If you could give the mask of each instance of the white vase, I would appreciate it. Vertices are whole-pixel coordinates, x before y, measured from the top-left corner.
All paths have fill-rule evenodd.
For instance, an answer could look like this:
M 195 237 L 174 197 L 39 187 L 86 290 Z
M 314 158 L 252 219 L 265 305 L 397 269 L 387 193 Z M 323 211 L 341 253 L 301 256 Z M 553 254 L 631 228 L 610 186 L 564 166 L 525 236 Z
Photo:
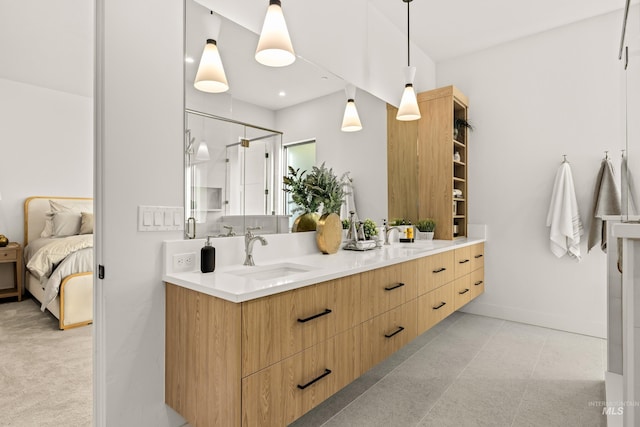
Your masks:
M 426 236 L 426 240 L 433 240 L 434 236 L 434 232 L 424 232 Z

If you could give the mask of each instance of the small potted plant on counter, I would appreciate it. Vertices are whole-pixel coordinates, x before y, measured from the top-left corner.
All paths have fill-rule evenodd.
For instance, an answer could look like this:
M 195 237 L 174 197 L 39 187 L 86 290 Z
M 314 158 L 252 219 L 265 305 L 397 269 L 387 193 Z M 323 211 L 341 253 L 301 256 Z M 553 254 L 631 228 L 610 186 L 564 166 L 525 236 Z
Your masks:
M 378 227 L 376 223 L 372 220 L 368 218 L 364 220 L 363 225 L 363 229 L 366 241 L 367 240 L 377 240 L 378 231 Z
M 422 219 L 417 222 L 416 226 L 418 230 L 418 238 L 424 240 L 433 240 L 435 227 L 436 225 L 434 220 L 430 218 L 425 218 L 427 219 Z

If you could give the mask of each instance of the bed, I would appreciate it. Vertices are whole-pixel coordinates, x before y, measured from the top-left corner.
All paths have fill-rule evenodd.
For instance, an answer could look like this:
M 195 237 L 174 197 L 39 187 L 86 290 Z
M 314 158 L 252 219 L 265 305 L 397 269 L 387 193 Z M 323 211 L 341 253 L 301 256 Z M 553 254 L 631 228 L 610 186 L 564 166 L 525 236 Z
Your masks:
M 26 199 L 24 205 L 24 234 L 25 288 L 41 305 L 41 310 L 48 311 L 59 320 L 59 326 L 61 330 L 91 324 L 93 319 L 93 199 L 88 198 L 36 196 Z

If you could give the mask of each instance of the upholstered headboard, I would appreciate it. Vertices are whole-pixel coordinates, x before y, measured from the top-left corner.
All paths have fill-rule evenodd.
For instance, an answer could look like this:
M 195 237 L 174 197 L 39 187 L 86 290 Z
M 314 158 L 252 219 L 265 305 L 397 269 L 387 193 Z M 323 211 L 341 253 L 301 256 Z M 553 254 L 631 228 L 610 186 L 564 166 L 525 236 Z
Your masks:
M 75 206 L 86 206 L 88 211 L 93 211 L 93 198 L 65 197 L 35 196 L 26 199 L 24 203 L 24 247 L 31 241 L 40 237 L 45 225 L 46 213 L 51 211 L 49 200 L 53 200 L 63 204 L 66 202 Z

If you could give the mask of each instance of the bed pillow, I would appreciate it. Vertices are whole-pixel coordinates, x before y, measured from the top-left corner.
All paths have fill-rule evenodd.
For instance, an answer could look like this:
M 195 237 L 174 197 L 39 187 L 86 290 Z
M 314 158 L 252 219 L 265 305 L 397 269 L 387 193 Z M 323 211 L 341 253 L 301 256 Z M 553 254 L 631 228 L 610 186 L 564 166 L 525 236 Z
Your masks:
M 69 201 L 61 202 L 53 200 L 49 200 L 51 211 L 53 213 L 57 212 L 74 211 L 79 213 L 82 212 L 86 212 L 93 213 L 93 204 L 89 201 L 84 203 L 80 202 Z
M 42 232 L 41 233 L 40 237 L 45 238 L 51 237 L 53 234 L 53 213 L 51 212 L 46 212 L 45 215 L 45 224 Z
M 58 237 L 76 235 L 80 233 L 81 221 L 81 214 L 73 211 L 67 212 L 57 212 L 53 214 L 53 231 L 52 236 Z
M 45 238 L 54 236 L 53 223 L 53 217 L 56 212 L 66 212 L 71 211 L 80 213 L 84 211 L 85 212 L 92 213 L 93 209 L 93 203 L 75 203 L 72 201 L 61 202 L 53 200 L 49 200 L 50 207 L 50 211 L 45 214 L 45 224 L 40 236 L 40 237 Z
M 79 234 L 93 234 L 94 226 L 94 217 L 92 213 L 86 212 L 81 212 L 81 222 Z

